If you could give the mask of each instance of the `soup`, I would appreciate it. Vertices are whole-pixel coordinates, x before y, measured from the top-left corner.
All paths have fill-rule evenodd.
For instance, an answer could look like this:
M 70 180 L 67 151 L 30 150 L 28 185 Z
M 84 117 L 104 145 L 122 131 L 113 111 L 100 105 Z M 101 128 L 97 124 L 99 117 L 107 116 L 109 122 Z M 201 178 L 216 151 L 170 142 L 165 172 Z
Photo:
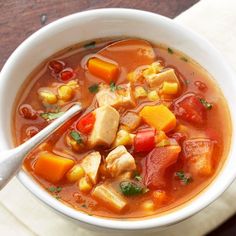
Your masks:
M 24 167 L 44 189 L 58 200 L 74 208 L 92 215 L 114 218 L 137 218 L 160 214 L 188 202 L 208 186 L 223 164 L 229 148 L 231 135 L 230 118 L 226 102 L 220 90 L 207 72 L 199 65 L 185 55 L 169 47 L 162 45 L 156 45 L 141 39 L 104 39 L 73 46 L 59 52 L 43 62 L 29 77 L 19 93 L 13 116 L 13 135 L 16 146 L 29 139 L 75 104 L 80 103 L 83 108 L 82 112 L 70 120 L 25 158 Z

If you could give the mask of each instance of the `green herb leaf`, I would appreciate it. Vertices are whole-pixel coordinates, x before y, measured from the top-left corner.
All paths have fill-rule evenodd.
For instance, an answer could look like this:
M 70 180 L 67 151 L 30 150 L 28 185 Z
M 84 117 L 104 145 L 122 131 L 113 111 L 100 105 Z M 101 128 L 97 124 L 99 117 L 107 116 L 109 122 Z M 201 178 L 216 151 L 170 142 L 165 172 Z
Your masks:
M 58 193 L 62 191 L 62 187 L 56 187 L 52 186 L 48 188 L 47 189 L 47 190 L 53 193 Z
M 116 85 L 115 82 L 112 81 L 110 84 L 110 90 L 113 92 L 117 90 L 123 89 L 121 87 Z
M 168 47 L 167 51 L 168 49 L 168 53 L 173 54 L 175 52 L 170 48 Z
M 58 118 L 64 114 L 64 112 L 60 112 L 54 113 L 48 112 L 50 113 L 42 113 L 39 115 L 43 118 L 48 121 L 54 120 L 54 119 Z
M 211 110 L 213 106 L 213 105 L 205 100 L 206 99 L 201 98 L 199 99 L 200 101 L 206 109 Z
M 84 48 L 89 49 L 94 48 L 96 44 L 96 42 L 95 41 L 91 41 L 91 42 L 85 44 L 84 47 Z
M 192 180 L 193 179 L 189 176 L 185 176 L 187 175 L 183 172 L 185 171 L 178 171 L 177 170 L 176 175 L 185 185 L 189 184 Z
M 134 179 L 140 182 L 142 179 L 142 178 L 138 172 L 136 170 L 134 173 Z
M 120 189 L 123 194 L 123 195 L 127 196 L 131 196 L 136 195 L 143 193 L 143 187 L 133 182 L 125 181 L 124 181 L 120 183 Z
M 83 141 L 81 136 L 80 133 L 79 133 L 75 131 L 71 131 L 70 134 L 71 137 L 79 144 L 81 144 Z
M 91 86 L 87 89 L 91 92 L 89 93 L 97 93 L 99 90 L 99 85 L 97 84 L 95 84 Z
M 188 59 L 185 57 L 180 57 L 181 60 L 185 62 L 188 62 Z

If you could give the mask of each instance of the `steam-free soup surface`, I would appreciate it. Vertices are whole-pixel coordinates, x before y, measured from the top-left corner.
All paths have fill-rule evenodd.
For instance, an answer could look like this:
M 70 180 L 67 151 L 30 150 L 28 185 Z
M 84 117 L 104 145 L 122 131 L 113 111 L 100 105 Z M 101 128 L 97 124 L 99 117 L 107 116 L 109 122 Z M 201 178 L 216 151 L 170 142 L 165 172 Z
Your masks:
M 82 103 L 83 111 L 68 122 L 59 130 L 27 156 L 24 164 L 25 168 L 52 196 L 70 206 L 91 215 L 118 218 L 133 218 L 150 216 L 165 212 L 189 201 L 205 188 L 211 182 L 222 166 L 230 144 L 230 117 L 224 97 L 214 81 L 203 68 L 188 57 L 169 47 L 158 45 L 139 39 L 112 40 L 107 39 L 76 45 L 54 55 L 41 64 L 29 77 L 19 93 L 13 116 L 13 135 L 17 146 L 33 136 L 76 103 Z

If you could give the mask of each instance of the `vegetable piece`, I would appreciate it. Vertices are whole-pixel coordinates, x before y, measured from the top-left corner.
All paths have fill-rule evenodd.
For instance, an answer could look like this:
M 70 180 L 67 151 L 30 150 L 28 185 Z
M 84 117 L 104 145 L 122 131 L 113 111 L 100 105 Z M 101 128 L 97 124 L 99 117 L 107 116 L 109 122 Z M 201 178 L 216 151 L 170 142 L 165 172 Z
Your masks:
M 89 143 L 90 147 L 94 147 L 96 146 L 103 145 L 108 146 L 112 144 L 115 139 L 119 123 L 120 114 L 112 107 L 110 106 L 102 106 L 104 107 L 97 108 L 94 112 L 96 117 L 94 125 L 94 127 L 89 138 Z
M 138 183 L 127 181 L 122 181 L 120 184 L 120 189 L 123 195 L 127 196 L 131 196 L 136 195 L 143 193 L 143 188 L 142 186 L 137 184 Z
M 99 90 L 99 85 L 98 84 L 94 84 L 89 87 L 88 88 L 89 92 L 92 93 L 97 93 Z
M 174 53 L 173 49 L 172 49 L 168 47 L 167 51 L 168 49 L 168 53 L 173 54 Z
M 112 81 L 116 81 L 119 71 L 119 67 L 116 65 L 106 61 L 104 61 L 98 58 L 91 58 L 88 62 L 88 69 L 90 73 L 96 76 L 101 78 L 107 82 L 109 83 Z
M 101 162 L 101 156 L 99 152 L 93 152 L 91 153 L 82 159 L 81 165 L 87 175 L 92 183 L 93 184 L 95 185 L 97 182 L 98 176 L 98 172 Z
M 162 94 L 171 95 L 176 95 L 178 92 L 178 83 L 174 82 L 175 83 L 171 82 L 164 81 L 162 85 L 161 92 Z
M 156 148 L 151 152 L 148 155 L 145 160 L 144 177 L 144 183 L 148 188 L 153 189 L 162 188 L 166 186 L 166 179 L 165 177 L 166 169 L 175 163 L 176 163 L 179 154 L 181 150 L 180 146 L 170 146 L 166 147 L 162 147 Z
M 212 160 L 213 156 L 214 144 L 210 139 L 204 138 L 200 138 L 198 139 L 193 139 L 185 140 L 183 143 L 183 148 L 184 154 L 187 160 L 188 160 L 189 172 L 193 174 L 193 175 L 204 176 L 209 176 L 212 174 L 213 170 L 213 162 Z
M 181 170 L 182 171 L 178 171 L 177 170 L 176 175 L 181 181 L 184 185 L 185 185 L 189 184 L 192 180 L 192 177 L 190 175 L 186 174 L 185 173 L 185 172 Z
M 150 106 L 146 106 L 141 110 L 139 114 L 143 119 L 146 123 L 158 130 L 162 130 L 166 132 L 167 132 L 175 128 L 176 124 L 176 120 L 175 116 L 166 106 L 161 104 L 162 105 Z
M 174 112 L 176 116 L 188 122 L 199 125 L 203 124 L 206 119 L 206 110 L 205 108 L 199 100 L 196 95 L 197 94 L 189 93 L 177 100 L 176 101 L 174 104 Z
M 90 113 L 89 113 L 83 117 L 77 122 L 76 126 L 77 128 L 81 133 L 88 134 L 91 132 L 94 126 L 96 118 L 94 113 L 92 112 Z
M 74 131 L 72 131 L 71 130 L 70 135 L 73 139 L 74 141 L 75 139 L 76 143 L 80 144 L 83 143 L 82 137 L 81 136 L 78 132 Z
M 148 200 L 144 201 L 141 205 L 141 206 L 145 212 L 148 212 L 146 213 L 151 212 L 154 210 L 155 206 L 153 201 L 151 200 Z
M 70 86 L 66 85 L 62 85 L 64 86 L 60 86 L 58 89 L 58 95 L 59 99 L 61 99 L 66 102 L 71 100 L 73 96 L 73 90 Z
M 115 92 L 117 90 L 121 89 L 121 87 L 117 85 L 116 85 L 114 81 L 111 81 L 110 86 L 110 90 L 111 92 Z
M 115 147 L 122 145 L 126 146 L 127 145 L 132 145 L 133 141 L 131 134 L 125 130 L 119 130 L 117 133 L 116 139 L 115 140 L 112 146 Z
M 19 109 L 19 114 L 25 118 L 26 119 L 33 120 L 37 119 L 38 116 L 36 111 L 33 109 L 31 105 L 27 104 L 24 104 L 20 106 Z
M 57 103 L 57 96 L 53 93 L 51 91 L 39 90 L 39 92 L 38 93 L 43 103 L 49 104 L 53 104 Z
M 135 130 L 140 124 L 141 123 L 141 119 L 139 115 L 134 112 L 127 112 L 121 117 L 120 122 L 122 126 L 122 128 L 127 129 L 125 130 L 131 131 Z
M 116 192 L 110 184 L 104 183 L 96 187 L 92 193 L 92 196 L 104 203 L 111 209 L 117 212 L 122 212 L 120 211 L 124 210 L 127 205 L 127 201 L 117 192 Z
M 114 177 L 118 176 L 123 173 L 128 171 L 132 171 L 136 169 L 136 166 L 135 161 L 132 155 L 128 152 L 124 146 L 118 146 L 118 147 L 111 151 L 106 158 L 105 161 L 107 169 L 112 177 Z
M 68 181 L 73 182 L 75 182 L 82 178 L 85 174 L 84 169 L 80 166 L 82 165 L 78 165 L 78 164 L 74 166 L 73 166 L 66 175 Z
M 67 81 L 75 78 L 76 74 L 73 70 L 72 68 L 65 68 L 64 70 L 60 72 L 59 77 L 59 79 L 63 81 L 64 82 L 66 82 Z
M 146 81 L 151 88 L 157 87 L 162 85 L 164 83 L 162 82 L 177 83 L 179 88 L 179 81 L 175 73 L 174 69 L 167 69 L 169 70 L 165 70 L 157 74 L 153 74 L 146 77 L 145 76 Z
M 85 192 L 85 193 L 89 192 L 92 188 L 92 185 L 87 177 L 83 177 L 79 180 L 78 185 L 79 189 L 81 192 Z
M 168 138 L 165 133 L 164 131 L 158 131 L 157 133 L 156 131 L 155 142 L 157 144 L 159 143 L 163 140 L 167 140 Z
M 213 106 L 212 105 L 212 104 L 208 102 L 203 98 L 198 99 L 200 100 L 200 101 L 207 110 L 211 110 Z
M 58 118 L 64 114 L 64 112 L 60 112 L 54 113 L 48 112 L 50 113 L 41 113 L 40 116 L 46 120 L 49 121 L 53 120 Z
M 155 133 L 156 133 L 155 129 L 154 129 L 146 128 L 148 129 L 144 129 L 138 130 L 136 135 L 134 139 L 134 151 L 137 152 L 148 152 L 152 150 L 155 146 Z
M 156 101 L 160 99 L 158 94 L 156 90 L 152 90 L 154 91 L 150 91 L 148 94 L 148 99 L 151 101 Z
M 48 190 L 48 191 L 52 193 L 58 193 L 62 191 L 62 187 L 56 187 L 52 186 L 46 189 Z
M 155 205 L 159 206 L 166 202 L 168 199 L 167 193 L 163 190 L 155 190 L 157 191 L 153 191 L 152 196 L 153 196 L 153 200 L 155 204 Z
M 134 95 L 136 99 L 141 98 L 145 98 L 147 96 L 147 92 L 142 86 L 138 86 L 136 87 L 135 88 Z
M 38 158 L 34 167 L 34 172 L 38 175 L 47 180 L 53 183 L 55 183 L 61 180 L 69 169 L 71 169 L 74 164 L 74 161 L 70 159 L 62 157 L 46 151 L 38 153 Z
M 58 74 L 59 73 L 64 69 L 65 65 L 66 64 L 62 61 L 58 60 L 52 60 L 51 62 L 50 60 L 48 67 L 54 74 Z

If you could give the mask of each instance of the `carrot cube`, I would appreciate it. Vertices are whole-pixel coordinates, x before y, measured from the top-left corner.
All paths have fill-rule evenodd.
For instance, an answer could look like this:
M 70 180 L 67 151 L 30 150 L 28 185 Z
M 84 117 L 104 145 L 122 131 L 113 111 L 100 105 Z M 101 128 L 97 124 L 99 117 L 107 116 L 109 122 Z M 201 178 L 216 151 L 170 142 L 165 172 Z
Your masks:
M 160 131 L 161 130 L 167 132 L 175 128 L 176 124 L 176 118 L 174 114 L 165 106 L 161 104 L 162 105 L 150 106 L 146 106 L 141 110 L 139 114 L 147 124 L 148 124 L 152 127 L 156 128 L 155 129 Z
M 61 180 L 68 171 L 73 167 L 74 163 L 74 161 L 70 159 L 62 157 L 46 151 L 44 151 L 39 153 L 38 158 L 34 167 L 34 173 L 38 175 L 47 180 L 53 183 L 55 183 Z
M 119 70 L 118 66 L 109 62 L 104 61 L 98 58 L 93 58 L 88 61 L 88 69 L 90 73 L 98 77 L 99 77 L 109 83 L 116 80 L 118 75 Z

